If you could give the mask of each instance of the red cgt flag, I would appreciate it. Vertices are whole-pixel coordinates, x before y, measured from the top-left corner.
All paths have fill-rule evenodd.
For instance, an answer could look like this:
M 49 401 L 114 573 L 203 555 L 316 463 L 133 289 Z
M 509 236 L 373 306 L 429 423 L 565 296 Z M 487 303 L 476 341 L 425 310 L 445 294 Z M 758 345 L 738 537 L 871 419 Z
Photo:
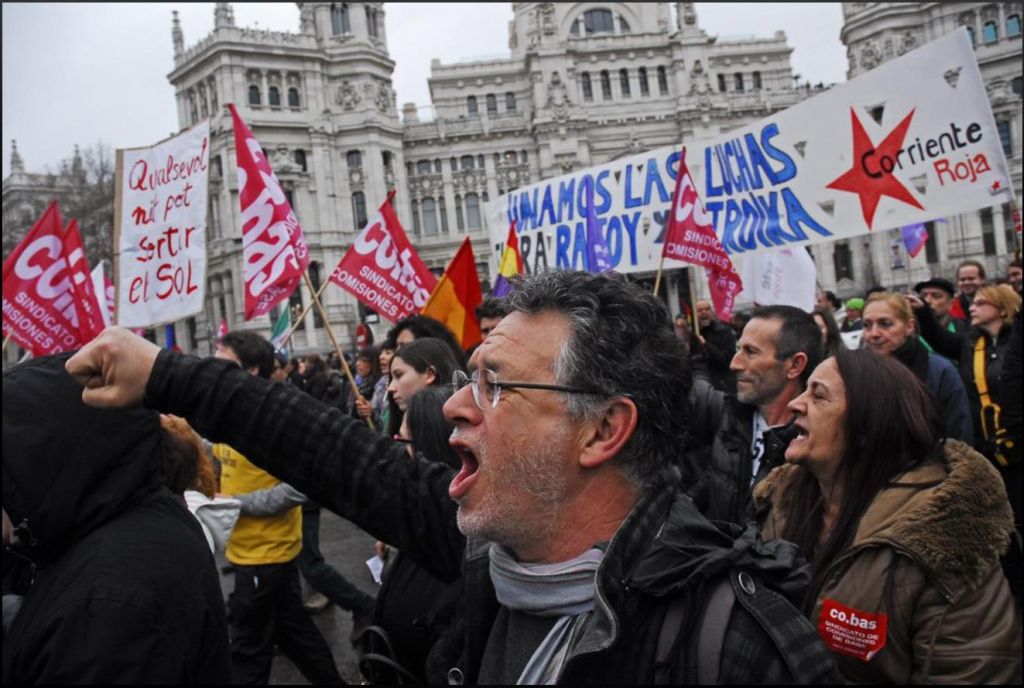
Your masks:
M 105 326 L 99 302 L 95 293 L 89 268 L 80 234 L 77 220 L 72 220 L 67 227 L 63 244 L 70 272 L 71 287 L 78 308 L 79 330 L 83 344 L 89 342 L 101 333 Z
M 2 302 L 3 336 L 10 334 L 16 343 L 37 357 L 78 348 L 84 344 L 79 329 L 79 319 L 64 247 L 63 225 L 57 201 L 53 201 L 22 241 L 3 263 Z
M 357 237 L 332 274 L 331 281 L 349 291 L 361 302 L 377 311 L 389 321 L 394 322 L 418 312 L 426 303 L 437 282 L 436 278 L 426 267 L 410 243 L 391 205 L 392 191 Z
M 742 282 L 716 234 L 710 218 L 701 201 L 685 161 L 686 147 L 681 152 L 671 212 L 666 227 L 663 248 L 663 256 L 705 268 L 713 303 L 719 320 L 729 321 L 736 295 L 743 289 Z
M 245 289 L 245 320 L 268 313 L 276 304 L 290 295 L 298 285 L 309 263 L 309 252 L 296 217 L 260 146 L 249 129 L 239 116 L 233 103 L 227 105 L 233 118 L 242 220 L 244 279 Z
M 421 313 L 445 324 L 458 338 L 464 350 L 482 342 L 482 337 L 475 310 L 483 300 L 474 256 L 469 238 L 467 236 L 435 287 Z

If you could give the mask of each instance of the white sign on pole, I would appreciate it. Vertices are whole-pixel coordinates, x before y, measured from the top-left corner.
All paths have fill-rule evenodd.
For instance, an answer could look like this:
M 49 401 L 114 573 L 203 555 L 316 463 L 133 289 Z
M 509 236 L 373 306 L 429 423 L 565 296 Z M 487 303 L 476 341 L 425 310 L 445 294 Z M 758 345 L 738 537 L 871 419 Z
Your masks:
M 117 324 L 127 327 L 147 327 L 176 320 L 202 311 L 206 278 L 206 228 L 209 150 L 209 121 L 152 147 L 117 150 L 115 241 L 117 248 Z
M 725 251 L 733 255 L 754 254 L 783 247 L 796 247 L 888 229 L 999 204 L 1011 199 L 1010 177 L 976 59 L 963 28 L 806 101 L 754 123 L 709 140 L 687 143 L 687 163 Z M 583 268 L 586 252 L 585 187 L 595 179 L 598 220 L 606 237 L 613 269 L 627 273 L 657 270 L 681 146 L 670 146 L 530 185 L 500 196 L 486 207 L 495 267 L 511 221 L 515 220 L 526 270 Z
M 758 305 L 790 305 L 811 313 L 814 308 L 816 299 L 816 267 L 811 257 L 803 247 L 770 250 L 749 254 L 740 267 L 744 288 L 743 294 Z

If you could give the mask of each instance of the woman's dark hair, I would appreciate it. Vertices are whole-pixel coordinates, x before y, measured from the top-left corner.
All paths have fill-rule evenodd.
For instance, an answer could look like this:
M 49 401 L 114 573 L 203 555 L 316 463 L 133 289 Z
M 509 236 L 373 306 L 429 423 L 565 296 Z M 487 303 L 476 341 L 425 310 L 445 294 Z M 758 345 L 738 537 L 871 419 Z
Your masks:
M 432 338 L 440 340 L 449 347 L 455 360 L 460 367 L 464 369 L 469 361 L 466 353 L 454 335 L 445 324 L 428 316 L 418 315 L 413 315 L 398 321 L 395 326 L 388 332 L 387 339 L 396 343 L 400 333 L 406 330 L 411 331 L 416 340 L 426 338 Z
M 456 361 L 449 346 L 443 341 L 432 338 L 424 338 L 415 340 L 402 346 L 395 354 L 394 358 L 400 358 L 408 365 L 421 374 L 433 369 L 435 377 L 434 385 L 446 385 L 451 383 L 453 374 L 456 369 L 465 370 Z M 399 431 L 403 414 L 389 394 L 389 407 L 388 434 L 393 435 Z
M 369 346 L 361 349 L 357 352 L 356 360 L 364 360 L 370 363 L 372 368 L 371 377 L 375 380 L 381 376 L 381 372 L 379 360 L 380 349 L 375 346 Z
M 781 537 L 799 545 L 812 563 L 812 592 L 816 589 L 832 561 L 851 544 L 861 518 L 880 491 L 895 477 L 920 464 L 942 458 L 942 421 L 933 397 L 921 381 L 904 365 L 891 356 L 879 356 L 869 351 L 840 348 L 834 358 L 845 387 L 846 411 L 843 424 L 846 446 L 837 471 L 836 482 L 843 490 L 840 512 L 826 541 L 819 546 L 826 498 L 810 471 L 802 470 L 780 504 L 786 516 Z
M 821 317 L 825 324 L 827 332 L 824 345 L 826 357 L 831 356 L 835 356 L 839 348 L 845 348 L 840 335 L 839 328 L 832 311 L 826 308 L 819 307 L 815 307 L 812 315 Z
M 460 468 L 461 462 L 448 442 L 453 426 L 445 418 L 443 412 L 444 404 L 453 392 L 451 384 L 430 385 L 412 396 L 407 404 L 406 420 L 413 447 L 416 452 L 421 453 L 430 460 L 444 463 L 454 468 Z

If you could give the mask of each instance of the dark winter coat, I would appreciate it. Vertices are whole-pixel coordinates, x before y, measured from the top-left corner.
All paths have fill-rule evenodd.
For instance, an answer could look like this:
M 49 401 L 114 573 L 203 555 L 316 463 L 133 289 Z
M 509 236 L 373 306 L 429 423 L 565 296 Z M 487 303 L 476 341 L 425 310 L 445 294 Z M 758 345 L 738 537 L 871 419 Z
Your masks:
M 691 337 L 690 350 L 691 359 L 695 376 L 705 376 L 715 388 L 727 392 L 735 392 L 736 386 L 735 375 L 729 368 L 736 351 L 736 334 L 730 326 L 713 319 L 708 326 L 701 329 L 700 336 L 704 338 L 704 343 L 700 342 L 695 332 Z
M 402 447 L 333 409 L 304 397 L 288 387 L 256 378 L 217 359 L 200 360 L 164 350 L 157 357 L 147 389 L 146 404 L 186 417 L 203 436 L 230 443 L 254 462 L 385 542 L 391 543 L 441 582 L 461 581 L 463 593 L 446 643 L 437 643 L 427 661 L 430 682 L 475 683 L 498 607 L 489 573 L 488 542 L 465 538 L 456 527 L 456 505 L 446 494 L 455 469 L 419 456 L 410 462 Z M 655 650 L 670 597 L 686 596 L 693 621 L 695 605 L 703 603 L 707 583 L 736 568 L 748 569 L 755 578 L 772 579 L 781 587 L 800 588 L 801 562 L 795 548 L 787 544 L 767 545 L 754 537 L 738 543 L 703 519 L 690 500 L 668 485 L 656 485 L 645 491 L 610 543 L 596 579 L 595 607 L 559 681 L 567 684 L 650 683 L 654 676 Z M 810 625 L 799 615 L 781 631 L 791 652 L 784 656 L 742 600 L 733 607 L 722 648 L 721 681 L 737 683 L 789 683 L 795 673 L 808 682 L 826 682 L 835 678 L 834 664 Z M 673 654 L 673 680 L 683 680 L 682 654 Z M 683 637 L 687 639 L 697 630 L 691 622 Z M 772 592 L 776 604 L 789 604 Z
M 742 526 L 753 519 L 752 486 L 753 455 L 751 449 L 753 434 L 753 421 L 757 407 L 739 402 L 734 395 L 726 395 L 695 380 L 691 395 L 692 406 L 698 418 L 691 441 L 691 456 L 700 456 L 705 463 L 703 471 L 691 466 L 690 471 L 695 477 L 688 486 L 687 491 L 700 511 L 710 520 L 727 522 Z M 754 477 L 753 484 L 759 482 L 774 468 L 784 463 L 784 454 L 792 437 L 776 430 L 764 433 L 765 445 L 758 472 Z
M 228 635 L 223 602 L 214 560 L 201 529 L 181 498 L 159 485 L 159 457 L 163 434 L 157 413 L 146 410 L 101 410 L 82 405 L 82 388 L 63 369 L 69 354 L 34 359 L 3 372 L 3 505 L 16 529 L 20 543 L 12 549 L 35 564 L 37 573 L 3 646 L 3 683 L 225 684 L 230 681 Z

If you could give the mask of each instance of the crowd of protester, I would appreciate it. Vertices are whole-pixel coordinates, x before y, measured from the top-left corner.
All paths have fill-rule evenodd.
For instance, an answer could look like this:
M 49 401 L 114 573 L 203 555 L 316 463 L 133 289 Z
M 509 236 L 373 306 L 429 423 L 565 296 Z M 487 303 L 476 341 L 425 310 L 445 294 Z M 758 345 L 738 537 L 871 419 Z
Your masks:
M 522 277 L 505 298 L 487 297 L 476 313 L 484 340 L 467 352 L 443 324 L 418 314 L 397 322 L 380 345 L 363 347 L 344 363 L 334 354 L 288 359 L 255 334 L 231 331 L 208 360 L 160 349 L 122 329 L 109 329 L 78 353 L 29 361 L 4 373 L 4 651 L 3 682 L 267 683 L 276 647 L 313 683 L 341 683 L 335 655 L 307 615 L 334 604 L 353 613 L 352 643 L 363 677 L 371 683 L 1021 683 L 1022 482 L 1021 269 L 1017 260 L 1002 283 L 988 283 L 982 264 L 965 260 L 952 281 L 934 277 L 905 290 L 877 288 L 843 299 L 822 290 L 811 313 L 791 306 L 758 306 L 720 323 L 709 300 L 673 320 L 662 302 L 620 275 L 554 272 Z M 384 569 L 376 598 L 361 592 L 324 560 L 318 545 L 321 507 L 333 511 L 373 536 Z M 224 610 L 216 585 L 215 551 L 226 551 L 235 586 Z M 121 425 L 138 429 L 107 446 L 82 440 Z M 56 430 L 48 433 L 33 418 L 42 403 Z M 313 590 L 303 604 L 301 579 Z

